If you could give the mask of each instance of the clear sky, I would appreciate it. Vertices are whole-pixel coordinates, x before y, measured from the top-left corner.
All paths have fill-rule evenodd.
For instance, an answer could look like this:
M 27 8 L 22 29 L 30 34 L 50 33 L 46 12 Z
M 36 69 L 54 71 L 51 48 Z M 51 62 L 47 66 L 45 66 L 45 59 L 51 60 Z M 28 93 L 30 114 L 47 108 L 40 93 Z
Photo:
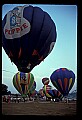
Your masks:
M 77 89 L 77 6 L 75 5 L 64 5 L 44 4 L 31 4 L 29 5 L 37 6 L 41 8 L 49 14 L 55 23 L 56 25 L 57 33 L 57 37 L 55 45 L 53 49 L 49 55 L 49 56 L 46 57 L 44 61 L 39 64 L 39 65 L 34 67 L 34 68 L 31 72 L 34 76 L 36 83 L 36 90 L 38 90 L 43 87 L 42 78 L 45 77 L 49 77 L 50 79 L 50 76 L 53 72 L 54 71 L 59 68 L 64 67 L 72 70 L 75 74 L 75 82 L 73 87 L 71 91 L 70 92 L 76 89 Z M 17 68 L 14 64 L 13 62 L 13 65 L 3 49 L 2 47 L 2 79 L 2 83 L 6 84 L 8 86 L 8 90 L 9 90 L 14 93 L 18 93 L 17 92 L 13 85 L 12 80 L 14 75 L 18 72 Z M 5 15 L 8 11 L 13 9 L 13 8 L 17 6 L 22 6 L 26 4 L 4 4 L 2 7 L 2 19 L 3 19 Z M 54 88 L 56 88 L 52 85 L 51 81 L 49 84 Z M 3 71 L 3 70 L 7 70 L 5 71 Z M 8 71 L 10 72 L 7 72 Z

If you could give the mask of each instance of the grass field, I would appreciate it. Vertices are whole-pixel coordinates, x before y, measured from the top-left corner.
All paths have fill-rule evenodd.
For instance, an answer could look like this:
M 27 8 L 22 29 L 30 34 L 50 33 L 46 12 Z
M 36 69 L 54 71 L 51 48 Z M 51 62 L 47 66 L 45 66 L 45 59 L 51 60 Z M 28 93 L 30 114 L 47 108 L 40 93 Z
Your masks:
M 22 102 L 18 103 L 2 103 L 2 114 L 5 115 L 53 115 L 57 116 L 55 115 L 61 116 L 72 115 L 76 115 L 76 104 L 75 100 L 74 102 L 67 103 L 61 102 L 35 102 L 29 101 L 31 102 L 21 103 Z

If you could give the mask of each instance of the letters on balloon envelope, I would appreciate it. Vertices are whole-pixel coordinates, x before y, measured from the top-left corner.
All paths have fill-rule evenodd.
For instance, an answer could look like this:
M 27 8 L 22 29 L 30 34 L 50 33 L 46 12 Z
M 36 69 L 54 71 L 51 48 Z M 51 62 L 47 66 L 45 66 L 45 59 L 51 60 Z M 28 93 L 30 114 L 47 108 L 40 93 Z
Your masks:
M 18 6 L 13 9 L 7 13 L 2 21 L 2 45 L 6 53 L 10 59 L 17 67 L 19 71 L 27 73 L 31 71 L 36 65 L 38 65 L 49 55 L 53 48 L 56 41 L 57 34 L 56 30 L 56 26 L 54 22 L 51 18 L 49 14 L 41 9 L 42 8 L 36 7 L 34 7 L 30 5 L 28 6 Z

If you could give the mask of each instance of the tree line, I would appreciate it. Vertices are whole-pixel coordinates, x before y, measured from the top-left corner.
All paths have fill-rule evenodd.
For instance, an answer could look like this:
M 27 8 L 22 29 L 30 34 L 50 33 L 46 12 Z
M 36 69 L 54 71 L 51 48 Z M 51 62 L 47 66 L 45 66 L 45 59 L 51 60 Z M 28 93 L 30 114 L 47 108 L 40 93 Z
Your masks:
M 10 95 L 11 93 L 11 91 L 8 91 L 8 86 L 4 84 L 2 84 L 2 95 Z

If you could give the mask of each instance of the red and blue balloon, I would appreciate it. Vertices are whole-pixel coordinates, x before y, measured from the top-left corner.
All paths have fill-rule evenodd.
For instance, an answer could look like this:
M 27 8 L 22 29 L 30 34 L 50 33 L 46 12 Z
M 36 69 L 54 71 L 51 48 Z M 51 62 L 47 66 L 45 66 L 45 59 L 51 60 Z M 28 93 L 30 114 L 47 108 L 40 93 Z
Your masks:
M 50 77 L 51 81 L 55 88 L 56 86 L 57 90 L 58 90 L 62 93 L 60 94 L 64 94 L 62 95 L 64 96 L 68 95 L 69 92 L 72 88 L 74 84 L 75 80 L 75 75 L 73 71 L 66 68 L 62 68 L 55 70 L 51 75 Z

